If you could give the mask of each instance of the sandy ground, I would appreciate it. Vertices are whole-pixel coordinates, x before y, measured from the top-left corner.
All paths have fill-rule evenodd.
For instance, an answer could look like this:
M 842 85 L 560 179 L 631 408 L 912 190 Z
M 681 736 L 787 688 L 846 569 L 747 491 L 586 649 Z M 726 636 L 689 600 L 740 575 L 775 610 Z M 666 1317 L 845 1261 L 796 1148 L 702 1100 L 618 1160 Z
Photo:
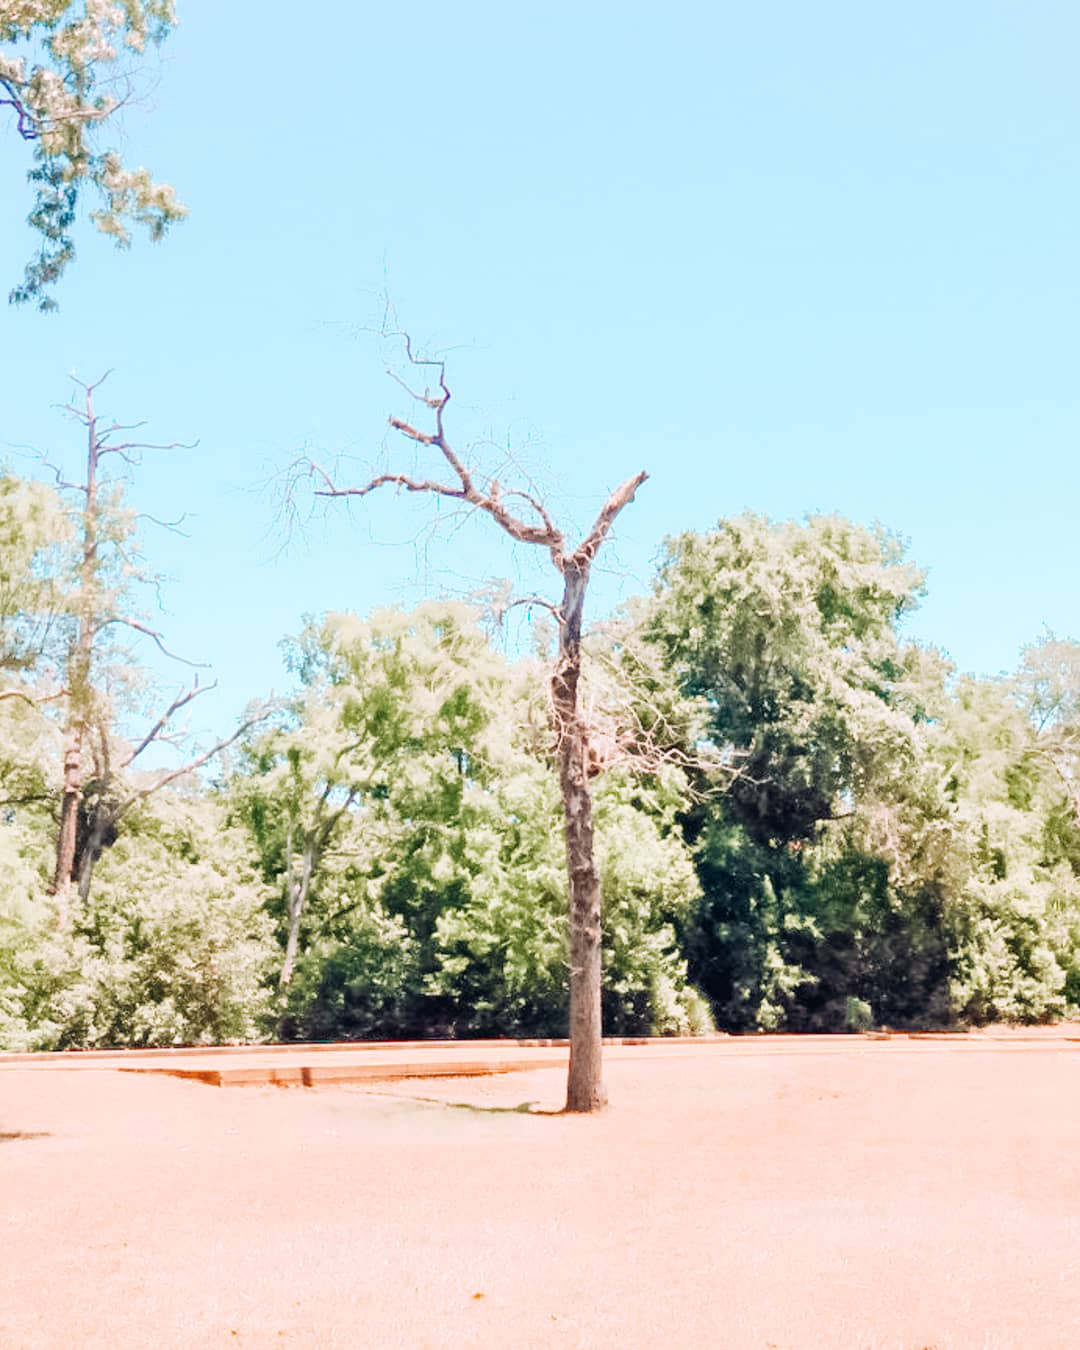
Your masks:
M 719 1347 L 723 1350 L 1080 1350 L 1080 1047 L 955 1048 L 867 1042 L 860 1051 L 665 1057 L 655 1052 L 613 1059 L 606 1075 L 613 1105 L 599 1118 L 557 1116 L 564 1080 L 558 1069 L 474 1080 L 440 1080 L 346 1089 L 214 1088 L 195 1083 L 111 1072 L 5 1071 L 0 1077 L 0 1347 L 438 1347 Z

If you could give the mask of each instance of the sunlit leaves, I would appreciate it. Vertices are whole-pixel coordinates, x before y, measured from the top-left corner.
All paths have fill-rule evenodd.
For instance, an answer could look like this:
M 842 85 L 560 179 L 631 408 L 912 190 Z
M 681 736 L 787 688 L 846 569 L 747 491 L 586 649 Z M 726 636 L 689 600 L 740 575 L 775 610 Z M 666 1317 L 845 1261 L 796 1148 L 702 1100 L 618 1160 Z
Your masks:
M 99 203 L 88 215 L 98 229 L 124 247 L 130 242 L 132 227 L 143 228 L 155 241 L 187 214 L 171 186 L 156 181 L 146 168 L 126 166 L 116 151 L 100 143 L 104 128 L 130 95 L 133 79 L 123 57 L 143 53 L 148 42 L 160 42 L 177 21 L 172 0 L 0 0 L 0 113 L 7 115 L 16 134 L 33 149 L 34 164 L 27 174 L 34 194 L 29 223 L 40 239 L 37 251 L 26 267 L 24 280 L 9 293 L 12 303 L 34 303 L 45 312 L 56 307 L 50 291 L 74 258 L 73 228 L 84 188 L 92 188 Z

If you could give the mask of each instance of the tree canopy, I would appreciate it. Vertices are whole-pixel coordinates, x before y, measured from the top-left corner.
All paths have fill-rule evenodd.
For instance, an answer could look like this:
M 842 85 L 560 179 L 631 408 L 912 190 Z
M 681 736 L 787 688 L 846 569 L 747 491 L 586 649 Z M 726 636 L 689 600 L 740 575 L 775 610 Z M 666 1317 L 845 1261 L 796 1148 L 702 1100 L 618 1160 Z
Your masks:
M 102 491 L 99 517 L 88 537 L 84 496 L 6 474 L 0 478 L 0 1040 L 8 1048 L 177 1043 L 280 1037 L 558 1035 L 567 1032 L 567 874 L 545 665 L 533 656 L 511 660 L 492 643 L 475 610 L 456 602 L 311 618 L 283 645 L 291 688 L 220 758 L 171 780 L 127 757 L 140 742 L 139 708 L 167 708 L 130 645 L 113 680 L 114 651 L 93 649 L 85 677 L 88 743 L 114 776 L 88 775 L 81 811 L 83 847 L 101 803 L 128 803 L 96 850 L 91 885 L 73 894 L 64 924 L 51 893 L 74 689 L 71 666 L 82 611 L 139 618 L 132 591 L 146 564 L 130 565 L 133 518 L 120 489 Z M 1080 1005 L 1080 824 L 1076 790 L 1080 736 L 1080 647 L 1048 633 L 1030 644 L 1013 679 L 958 677 L 944 656 L 903 636 L 925 582 L 896 537 L 831 516 L 784 523 L 748 515 L 669 541 L 652 592 L 585 635 L 590 661 L 582 697 L 597 728 L 590 762 L 602 911 L 603 1022 L 609 1033 L 949 1026 L 1066 1016 Z M 86 539 L 95 541 L 94 569 L 85 571 Z
M 155 241 L 187 213 L 170 185 L 156 180 L 147 168 L 127 166 L 119 152 L 103 141 L 106 126 L 135 94 L 133 65 L 149 46 L 161 42 L 176 22 L 173 0 L 5 0 L 0 7 L 0 110 L 5 110 L 33 158 L 28 174 L 32 201 L 28 222 L 39 239 L 36 253 L 27 264 L 23 281 L 9 292 L 12 303 L 34 303 L 44 311 L 57 307 L 50 291 L 76 256 L 73 231 L 88 188 L 98 203 L 87 212 L 94 226 L 121 246 L 129 245 L 133 228 L 144 229 Z

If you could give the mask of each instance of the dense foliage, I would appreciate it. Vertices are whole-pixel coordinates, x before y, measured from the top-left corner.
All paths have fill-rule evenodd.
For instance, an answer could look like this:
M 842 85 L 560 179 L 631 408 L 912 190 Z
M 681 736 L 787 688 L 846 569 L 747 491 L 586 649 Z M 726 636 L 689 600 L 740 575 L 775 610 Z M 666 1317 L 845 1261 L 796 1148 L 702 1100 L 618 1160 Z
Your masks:
M 0 110 L 30 151 L 31 166 L 27 173 L 33 204 L 27 221 L 38 237 L 38 249 L 26 267 L 23 282 L 9 293 L 12 303 L 34 302 L 43 311 L 57 307 L 50 291 L 75 257 L 73 230 L 88 187 L 98 200 L 88 216 L 96 228 L 124 247 L 130 242 L 132 226 L 145 229 L 152 239 L 161 239 L 169 226 L 187 215 L 170 185 L 156 181 L 146 168 L 129 168 L 116 148 L 101 141 L 106 127 L 136 88 L 134 67 L 149 45 L 161 42 L 177 21 L 172 0 L 0 0 Z
M 614 1034 L 787 1028 L 812 1030 L 1046 1020 L 1076 1013 L 1080 998 L 1080 647 L 1047 635 L 1027 650 L 1014 680 L 959 678 L 941 654 L 905 640 L 902 627 L 924 584 L 896 538 L 827 516 L 794 525 L 745 516 L 669 542 L 653 591 L 590 637 L 597 839 L 604 894 L 605 1029 Z M 86 588 L 75 583 L 87 532 L 51 487 L 0 476 L 0 1046 L 17 1049 L 306 1037 L 561 1035 L 566 1028 L 566 865 L 543 661 L 509 661 L 490 644 L 473 610 L 447 603 L 314 620 L 284 646 L 294 691 L 252 724 L 227 757 L 143 796 L 154 775 L 136 768 L 139 674 L 128 651 L 120 671 L 111 649 L 94 655 L 80 696 L 101 712 L 101 755 L 118 776 L 87 779 L 85 821 L 101 792 L 126 793 L 84 886 L 63 913 L 51 891 L 72 679 L 65 666 Z M 136 527 L 119 484 L 108 501 L 115 537 L 133 557 Z M 131 569 L 94 591 L 99 612 L 123 604 Z

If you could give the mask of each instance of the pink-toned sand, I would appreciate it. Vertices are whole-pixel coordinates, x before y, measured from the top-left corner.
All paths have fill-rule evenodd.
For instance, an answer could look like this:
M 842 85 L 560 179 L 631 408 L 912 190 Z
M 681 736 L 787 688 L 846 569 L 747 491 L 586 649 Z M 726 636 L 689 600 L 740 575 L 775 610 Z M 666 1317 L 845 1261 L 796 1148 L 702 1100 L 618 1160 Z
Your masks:
M 197 1083 L 105 1071 L 0 1073 L 0 1348 L 283 1346 L 402 1347 L 717 1347 L 721 1350 L 1080 1350 L 1080 1045 L 1036 1042 L 1001 1046 L 866 1041 L 722 1054 L 623 1052 L 608 1063 L 609 1111 L 592 1119 L 538 1113 L 562 1105 L 563 1075 L 555 1069 L 473 1080 L 434 1080 L 338 1089 L 213 1088 Z

